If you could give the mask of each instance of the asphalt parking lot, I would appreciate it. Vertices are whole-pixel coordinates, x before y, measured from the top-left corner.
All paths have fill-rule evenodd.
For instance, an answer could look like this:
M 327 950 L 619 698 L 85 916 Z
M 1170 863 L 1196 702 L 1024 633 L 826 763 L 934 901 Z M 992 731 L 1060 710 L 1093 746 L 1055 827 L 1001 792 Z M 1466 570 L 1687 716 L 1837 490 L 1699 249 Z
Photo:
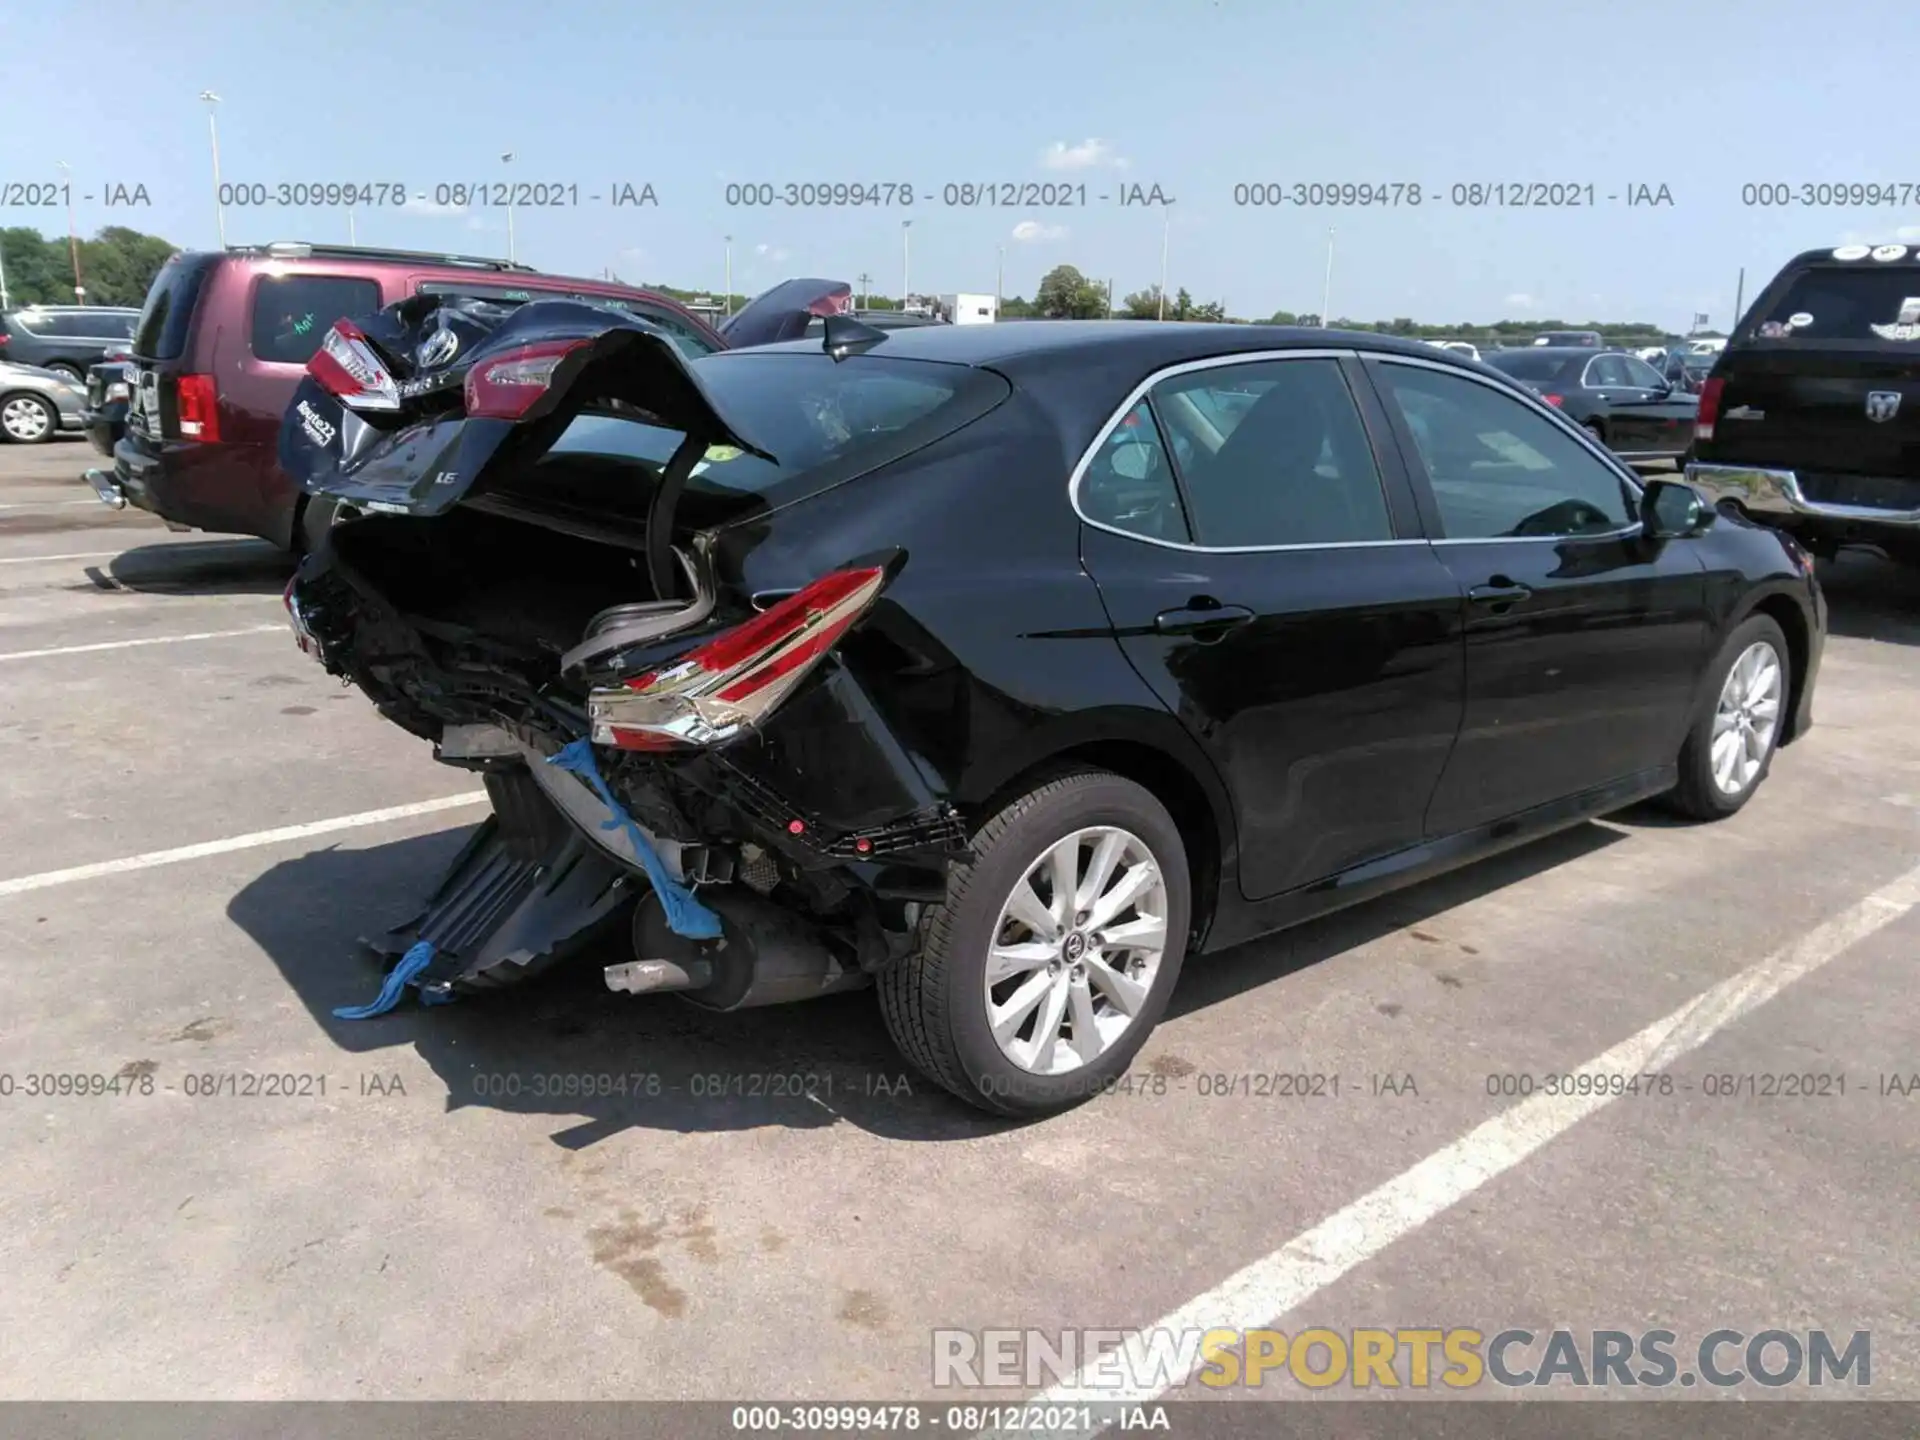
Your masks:
M 1727 824 L 1688 828 L 1639 809 L 1191 968 L 1125 1093 L 1031 1126 L 988 1121 L 903 1073 L 868 994 L 730 1017 L 605 992 L 593 965 L 499 998 L 348 1023 L 330 1014 L 379 987 L 357 938 L 404 918 L 480 815 L 470 777 L 445 767 L 294 649 L 279 598 L 290 564 L 265 546 L 185 533 L 99 506 L 77 478 L 93 452 L 64 442 L 0 450 L 0 1069 L 14 1087 L 0 1102 L 0 1397 L 19 1399 L 274 1398 L 933 1398 L 930 1334 L 940 1328 L 1143 1326 L 1175 1316 L 1228 1325 L 1625 1329 L 1872 1332 L 1872 1397 L 1920 1400 L 1920 1247 L 1912 1243 L 1920 1152 L 1920 996 L 1911 982 L 1920 929 L 1920 576 L 1864 557 L 1825 567 L 1834 620 L 1811 735 L 1782 753 L 1756 801 Z M 1511 1118 L 1499 1077 L 1571 1072 L 1619 1047 L 1676 1088 Z M 653 1076 L 608 1099 L 538 1095 L 545 1075 Z M 28 1075 L 122 1076 L 121 1094 L 27 1096 Z M 1844 1075 L 1844 1093 L 1763 1097 L 1765 1076 Z M 1339 1093 L 1299 1099 L 1237 1076 L 1339 1076 Z M 245 1094 L 248 1076 L 292 1077 L 297 1094 Z

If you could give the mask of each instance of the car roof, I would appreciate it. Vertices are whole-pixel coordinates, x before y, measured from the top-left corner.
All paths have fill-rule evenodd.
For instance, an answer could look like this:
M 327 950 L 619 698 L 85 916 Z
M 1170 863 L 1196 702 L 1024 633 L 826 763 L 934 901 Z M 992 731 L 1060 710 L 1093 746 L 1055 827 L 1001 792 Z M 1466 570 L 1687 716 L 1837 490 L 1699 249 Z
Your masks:
M 1020 368 L 1024 361 L 1049 363 L 1079 354 L 1136 360 L 1149 369 L 1220 355 L 1290 349 L 1352 349 L 1401 354 L 1432 361 L 1437 349 L 1419 340 L 1333 329 L 1221 323 L 1100 320 L 1019 320 L 976 325 L 941 324 L 896 328 L 868 354 L 1006 369 Z M 755 347 L 753 353 L 819 351 L 819 339 Z
M 1630 353 L 1616 347 L 1570 346 L 1546 346 L 1534 345 L 1517 347 L 1490 352 L 1494 358 L 1513 356 L 1545 356 L 1553 358 L 1579 358 L 1590 359 L 1601 355 Z

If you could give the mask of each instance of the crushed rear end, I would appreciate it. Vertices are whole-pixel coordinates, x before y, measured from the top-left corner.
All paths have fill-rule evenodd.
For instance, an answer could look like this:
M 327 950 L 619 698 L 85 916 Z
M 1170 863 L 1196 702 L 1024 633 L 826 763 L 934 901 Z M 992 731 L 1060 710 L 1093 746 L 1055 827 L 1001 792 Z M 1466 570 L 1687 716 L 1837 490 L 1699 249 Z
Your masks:
M 747 590 L 723 540 L 732 528 L 766 525 L 767 496 L 701 479 L 732 465 L 778 466 L 771 447 L 734 419 L 668 338 L 632 317 L 573 301 L 532 303 L 503 316 L 472 305 L 451 314 L 416 301 L 334 329 L 286 414 L 280 462 L 309 492 L 337 499 L 346 515 L 288 585 L 286 604 L 301 649 L 365 692 L 387 719 L 434 745 L 437 760 L 482 774 L 495 808 L 417 915 L 374 943 L 390 956 L 432 955 L 412 980 L 431 996 L 513 983 L 581 950 L 608 931 L 631 927 L 633 955 L 606 968 L 611 989 L 678 992 L 719 1009 L 775 1003 L 851 988 L 912 947 L 920 907 L 943 898 L 946 867 L 966 846 L 962 820 L 893 732 L 842 650 L 885 607 L 903 552 L 863 553 L 779 587 Z M 653 449 L 626 454 L 593 438 L 600 426 L 632 427 Z M 984 400 L 940 423 L 963 424 Z

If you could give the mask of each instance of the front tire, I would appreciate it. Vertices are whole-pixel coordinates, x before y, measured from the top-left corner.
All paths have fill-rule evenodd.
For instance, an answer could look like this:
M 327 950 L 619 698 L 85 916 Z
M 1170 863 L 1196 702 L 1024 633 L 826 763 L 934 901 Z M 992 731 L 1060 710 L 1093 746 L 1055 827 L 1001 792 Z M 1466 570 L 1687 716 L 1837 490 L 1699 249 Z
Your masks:
M 1717 820 L 1733 814 L 1746 804 L 1768 773 L 1786 715 L 1791 677 L 1789 651 L 1780 625 L 1765 615 L 1754 615 L 1735 628 L 1716 657 L 1708 690 L 1679 755 L 1679 785 L 1666 797 L 1672 809 L 1695 820 Z
M 974 859 L 952 868 L 947 901 L 922 915 L 920 951 L 882 971 L 876 983 L 884 1021 L 904 1056 L 933 1081 L 980 1109 L 1007 1116 L 1037 1116 L 1065 1110 L 1100 1092 L 1125 1071 L 1164 1011 L 1184 958 L 1191 907 L 1188 859 L 1177 827 L 1163 805 L 1142 786 L 1107 771 L 1078 771 L 1044 783 L 1007 804 L 974 837 Z
M 25 444 L 44 443 L 50 441 L 58 430 L 59 418 L 54 406 L 40 396 L 28 393 L 17 393 L 0 399 L 0 431 L 9 442 Z

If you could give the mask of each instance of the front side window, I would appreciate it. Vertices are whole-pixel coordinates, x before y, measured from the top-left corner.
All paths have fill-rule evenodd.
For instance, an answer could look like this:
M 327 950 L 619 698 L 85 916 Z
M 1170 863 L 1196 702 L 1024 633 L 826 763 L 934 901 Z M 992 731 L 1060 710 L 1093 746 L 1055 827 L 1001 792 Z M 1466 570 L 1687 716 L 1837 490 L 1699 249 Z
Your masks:
M 1626 387 L 1632 383 L 1623 357 L 1616 355 L 1605 355 L 1594 358 L 1587 366 L 1583 383 L 1589 387 Z
M 1360 543 L 1394 538 L 1382 482 L 1364 426 L 1338 361 L 1314 357 L 1213 367 L 1169 377 L 1150 391 L 1153 412 L 1173 441 L 1196 543 L 1215 548 Z
M 326 333 L 339 319 L 368 316 L 382 308 L 379 284 L 370 280 L 310 274 L 262 277 L 255 288 L 251 321 L 251 350 L 261 361 L 304 365 L 318 349 Z
M 1379 371 L 1404 416 L 1429 479 L 1447 539 L 1470 539 L 1600 535 L 1623 529 L 1630 523 L 1631 505 L 1625 480 L 1571 435 L 1515 397 L 1469 379 L 1429 369 L 1386 362 Z
M 1638 388 L 1658 389 L 1664 383 L 1659 374 L 1652 366 L 1636 357 L 1621 357 L 1627 376 L 1627 383 Z

